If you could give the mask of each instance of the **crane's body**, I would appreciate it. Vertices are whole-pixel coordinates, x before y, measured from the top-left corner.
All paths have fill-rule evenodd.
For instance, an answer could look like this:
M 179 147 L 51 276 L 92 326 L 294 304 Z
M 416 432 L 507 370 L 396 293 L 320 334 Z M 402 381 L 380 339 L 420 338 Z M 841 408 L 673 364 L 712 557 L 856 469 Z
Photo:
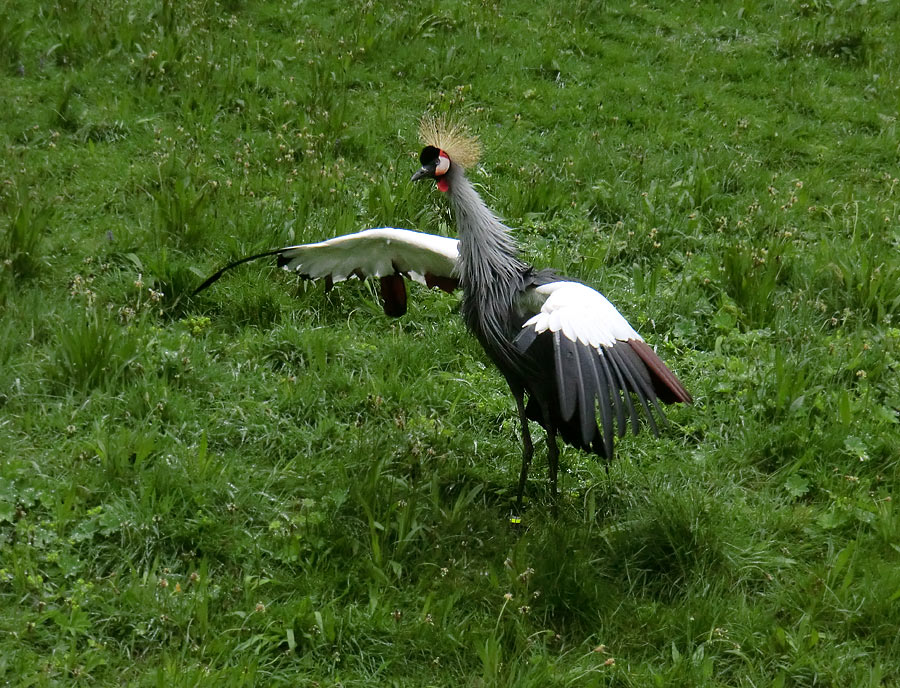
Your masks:
M 522 427 L 523 457 L 516 502 L 520 506 L 534 449 L 528 420 L 538 422 L 547 432 L 549 475 L 554 496 L 557 488 L 558 456 L 557 433 L 570 445 L 611 460 L 615 435 L 624 436 L 629 420 L 635 434 L 640 428 L 637 409 L 641 407 L 654 433 L 659 433 L 653 411 L 664 421 L 659 403 L 690 402 L 691 397 L 679 380 L 603 295 L 583 283 L 565 278 L 551 270 L 537 270 L 523 261 L 508 229 L 484 203 L 455 159 L 471 159 L 470 150 L 458 145 L 458 139 L 433 128 L 420 157 L 422 167 L 412 179 L 434 178 L 438 189 L 447 194 L 459 234 L 458 240 L 407 230 L 388 228 L 372 229 L 314 244 L 287 247 L 240 259 L 222 268 L 196 290 L 205 289 L 231 267 L 262 256 L 278 255 L 278 264 L 307 278 L 325 278 L 327 286 L 350 276 L 380 278 L 385 313 L 398 317 L 406 311 L 405 276 L 451 292 L 457 285 L 463 290 L 461 313 L 467 326 L 505 378 L 514 397 Z
M 555 495 L 558 466 L 557 432 L 567 444 L 612 459 L 614 424 L 621 436 L 626 430 L 625 412 L 629 414 L 635 434 L 639 426 L 631 395 L 638 399 L 655 433 L 657 428 L 650 406 L 664 419 L 657 400 L 690 402 L 691 397 L 678 380 L 607 299 L 594 289 L 548 270 L 537 270 L 522 262 L 508 228 L 487 208 L 459 165 L 453 164 L 453 156 L 432 143 L 421 152 L 422 167 L 412 179 L 436 178 L 439 190 L 448 196 L 459 234 L 459 277 L 463 291 L 462 312 L 464 320 L 507 381 L 515 399 L 522 426 L 523 460 L 519 486 L 519 503 L 534 450 L 527 421 L 537 421 L 547 432 L 549 474 Z M 602 422 L 597 423 L 597 409 Z

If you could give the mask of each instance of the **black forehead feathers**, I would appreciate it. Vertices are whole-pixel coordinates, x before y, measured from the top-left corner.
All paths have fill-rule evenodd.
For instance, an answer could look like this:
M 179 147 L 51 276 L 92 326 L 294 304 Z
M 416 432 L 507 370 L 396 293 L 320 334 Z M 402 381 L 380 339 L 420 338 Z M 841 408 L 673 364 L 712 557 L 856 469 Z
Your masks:
M 422 151 L 420 155 L 420 163 L 424 166 L 435 162 L 438 158 L 440 153 L 439 149 L 433 146 L 426 146 Z

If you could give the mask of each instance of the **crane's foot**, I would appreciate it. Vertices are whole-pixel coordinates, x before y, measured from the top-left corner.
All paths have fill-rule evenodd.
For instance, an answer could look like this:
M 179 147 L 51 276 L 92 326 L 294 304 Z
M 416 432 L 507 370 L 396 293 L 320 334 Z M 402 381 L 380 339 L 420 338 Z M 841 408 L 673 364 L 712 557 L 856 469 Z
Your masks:
M 524 483 L 520 478 L 520 488 L 517 495 L 516 504 L 514 509 L 509 517 L 510 524 L 514 526 L 520 526 L 523 522 L 522 513 L 523 515 L 523 501 Z

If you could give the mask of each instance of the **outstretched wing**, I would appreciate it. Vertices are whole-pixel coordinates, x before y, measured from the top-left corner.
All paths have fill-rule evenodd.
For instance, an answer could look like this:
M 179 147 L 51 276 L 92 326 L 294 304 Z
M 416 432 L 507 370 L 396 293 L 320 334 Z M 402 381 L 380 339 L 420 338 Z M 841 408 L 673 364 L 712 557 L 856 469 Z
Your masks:
M 285 247 L 242 258 L 225 266 L 205 280 L 193 293 L 199 293 L 215 282 L 229 269 L 250 261 L 269 256 L 277 256 L 279 266 L 308 279 L 325 279 L 327 288 L 352 276 L 361 279 L 379 277 L 384 308 L 387 314 L 396 317 L 406 312 L 406 290 L 404 278 L 409 278 L 431 287 L 437 287 L 451 293 L 458 285 L 456 267 L 458 260 L 458 240 L 411 230 L 392 228 L 374 228 L 316 243 Z
M 555 281 L 531 289 L 522 305 L 538 311 L 523 323 L 522 330 L 513 343 L 524 354 L 539 340 L 545 343 L 543 350 L 552 352 L 553 364 L 546 367 L 554 373 L 557 408 L 552 410 L 564 439 L 575 446 L 594 451 L 609 458 L 613 456 L 613 437 L 627 432 L 626 412 L 631 421 L 633 433 L 639 430 L 638 414 L 632 399 L 633 395 L 643 408 L 654 433 L 659 432 L 650 405 L 664 421 L 659 403 L 690 402 L 691 396 L 672 372 L 604 296 L 586 285 L 568 281 Z M 598 408 L 601 425 L 597 424 Z

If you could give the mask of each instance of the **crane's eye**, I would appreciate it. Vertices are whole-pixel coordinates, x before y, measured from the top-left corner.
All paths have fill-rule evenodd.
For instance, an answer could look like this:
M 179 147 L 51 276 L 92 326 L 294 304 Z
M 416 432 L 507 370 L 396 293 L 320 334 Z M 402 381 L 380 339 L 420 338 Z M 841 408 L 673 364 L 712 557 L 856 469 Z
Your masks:
M 450 160 L 448 156 L 441 150 L 440 152 L 435 170 L 435 176 L 440 176 L 446 174 L 450 167 Z

